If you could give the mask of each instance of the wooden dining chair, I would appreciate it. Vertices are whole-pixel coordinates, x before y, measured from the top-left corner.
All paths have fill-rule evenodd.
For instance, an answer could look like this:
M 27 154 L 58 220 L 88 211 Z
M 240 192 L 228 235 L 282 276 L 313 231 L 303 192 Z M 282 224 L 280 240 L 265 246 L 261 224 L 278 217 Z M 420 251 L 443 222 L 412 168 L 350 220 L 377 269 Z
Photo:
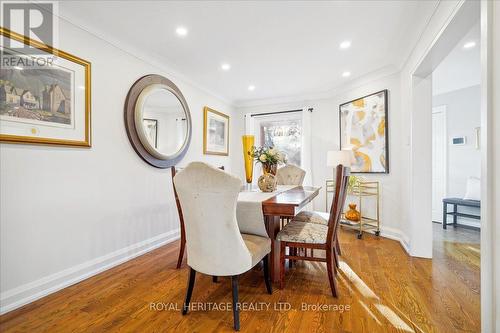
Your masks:
M 171 168 L 171 173 L 174 195 L 180 223 L 180 247 L 178 257 L 177 265 L 176 267 L 177 269 L 181 267 L 184 255 L 186 239 L 185 233 L 184 220 L 179 200 L 175 186 L 173 180 L 177 172 L 177 168 L 173 165 Z M 225 168 L 224 166 L 220 166 L 219 169 L 224 170 Z M 214 276 L 214 283 L 218 279 Z
M 336 189 L 327 225 L 293 221 L 285 226 L 278 234 L 276 239 L 280 242 L 280 288 L 284 288 L 285 278 L 285 260 L 301 260 L 321 262 L 326 262 L 331 291 L 333 296 L 337 298 L 337 290 L 335 276 L 337 273 L 338 257 L 336 256 L 335 245 L 338 240 L 337 234 L 341 212 L 345 203 L 346 191 L 350 169 L 339 164 L 336 169 Z M 312 250 L 309 256 L 306 251 L 302 256 L 292 249 L 298 248 L 315 249 L 325 250 L 326 254 L 326 258 L 314 256 Z M 290 255 L 285 253 L 288 246 Z
M 324 225 L 328 225 L 329 219 L 330 214 L 325 212 L 313 211 L 301 211 L 293 218 L 292 222 L 313 223 Z M 340 241 L 336 241 L 335 244 L 335 256 L 341 255 Z M 336 262 L 338 268 L 338 259 Z
M 236 215 L 237 200 L 242 184 L 240 179 L 202 162 L 192 162 L 175 176 L 174 180 L 180 204 L 183 208 L 187 251 L 187 263 L 190 268 L 187 292 L 182 312 L 183 316 L 188 312 L 195 281 L 196 272 L 214 276 L 231 276 L 232 285 L 234 330 L 239 330 L 238 277 L 246 272 L 262 261 L 266 288 L 269 294 L 273 293 L 269 273 L 269 254 L 271 250 L 271 242 L 270 238 L 240 232 Z

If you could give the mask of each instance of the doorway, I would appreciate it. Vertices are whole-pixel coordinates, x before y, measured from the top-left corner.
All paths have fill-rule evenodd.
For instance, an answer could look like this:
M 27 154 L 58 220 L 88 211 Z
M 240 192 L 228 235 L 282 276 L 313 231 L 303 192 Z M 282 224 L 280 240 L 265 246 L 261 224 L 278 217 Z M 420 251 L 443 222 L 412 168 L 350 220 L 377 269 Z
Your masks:
M 432 222 L 432 143 L 431 137 L 432 119 L 432 73 L 450 51 L 479 19 L 481 20 L 480 35 L 481 46 L 479 45 L 481 57 L 480 64 L 481 79 L 480 94 L 480 132 L 471 136 L 480 138 L 481 149 L 480 154 L 481 176 L 479 192 L 481 193 L 480 248 L 476 251 L 480 257 L 481 274 L 480 279 L 480 302 L 481 326 L 484 332 L 493 331 L 494 308 L 493 267 L 493 241 L 492 234 L 493 218 L 492 193 L 488 189 L 492 181 L 492 140 L 491 123 L 493 110 L 489 102 L 491 98 L 491 62 L 492 56 L 491 35 L 493 26 L 491 17 L 492 7 L 490 2 L 465 1 L 458 4 L 448 21 L 410 73 L 411 97 L 412 108 L 410 120 L 411 124 L 410 145 L 409 215 L 410 251 L 412 255 L 433 259 L 433 228 L 437 225 Z M 448 108 L 447 113 L 449 119 L 450 113 Z M 460 143 L 463 139 L 454 141 Z

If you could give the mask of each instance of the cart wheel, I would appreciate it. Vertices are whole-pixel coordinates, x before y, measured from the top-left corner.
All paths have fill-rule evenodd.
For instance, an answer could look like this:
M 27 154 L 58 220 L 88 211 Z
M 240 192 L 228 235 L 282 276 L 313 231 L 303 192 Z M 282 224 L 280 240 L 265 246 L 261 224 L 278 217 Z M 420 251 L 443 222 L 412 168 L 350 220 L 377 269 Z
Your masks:
M 375 230 L 375 235 L 378 236 L 380 235 L 380 231 L 378 229 L 376 232 Z
M 358 239 L 362 239 L 362 233 L 359 233 L 357 236 Z

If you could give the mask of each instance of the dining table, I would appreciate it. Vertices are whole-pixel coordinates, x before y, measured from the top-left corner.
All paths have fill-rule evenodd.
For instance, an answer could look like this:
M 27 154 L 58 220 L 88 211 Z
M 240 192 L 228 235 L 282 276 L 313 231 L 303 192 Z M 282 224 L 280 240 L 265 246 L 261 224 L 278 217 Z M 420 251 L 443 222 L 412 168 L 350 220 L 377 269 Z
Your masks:
M 249 223 L 255 223 L 264 224 L 263 229 L 261 225 L 240 225 L 240 229 L 245 229 L 241 232 L 245 232 L 257 234 L 265 232 L 271 240 L 270 265 L 270 271 L 272 282 L 279 282 L 280 272 L 280 242 L 275 239 L 280 229 L 281 225 L 280 218 L 292 218 L 312 201 L 319 193 L 321 187 L 303 186 L 278 185 L 276 191 L 272 192 L 262 192 L 258 189 L 244 190 L 239 194 L 237 205 L 238 223 L 245 220 Z M 260 218 L 256 217 L 260 214 Z

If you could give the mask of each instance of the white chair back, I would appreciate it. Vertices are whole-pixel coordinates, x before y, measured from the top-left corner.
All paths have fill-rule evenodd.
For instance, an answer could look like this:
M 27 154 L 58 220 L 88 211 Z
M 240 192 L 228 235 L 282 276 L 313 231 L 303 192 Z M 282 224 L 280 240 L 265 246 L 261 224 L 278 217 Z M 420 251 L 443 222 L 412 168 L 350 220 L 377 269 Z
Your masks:
M 276 174 L 277 180 L 277 185 L 298 185 L 296 186 L 302 185 L 306 174 L 306 171 L 294 165 L 288 164 L 283 167 L 278 169 Z
M 185 224 L 188 265 L 197 271 L 205 274 L 217 276 L 229 276 L 241 274 L 252 267 L 252 257 L 240 233 L 236 217 L 236 207 L 238 195 L 241 189 L 242 183 L 240 179 L 205 163 L 199 162 L 193 162 L 174 176 L 174 182 L 182 209 Z

